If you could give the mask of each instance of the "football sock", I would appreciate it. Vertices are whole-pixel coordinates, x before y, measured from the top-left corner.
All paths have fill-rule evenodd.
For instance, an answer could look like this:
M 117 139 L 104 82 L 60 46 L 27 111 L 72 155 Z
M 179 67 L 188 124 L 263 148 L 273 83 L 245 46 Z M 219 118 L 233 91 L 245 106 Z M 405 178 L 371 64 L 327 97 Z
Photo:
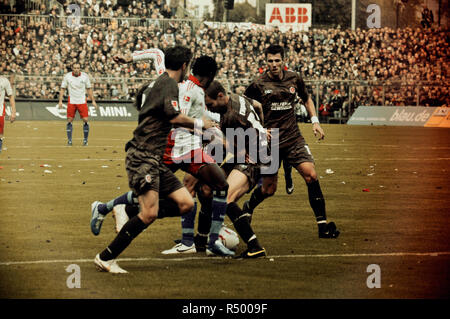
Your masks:
M 287 181 L 292 182 L 292 166 L 288 163 L 284 161 L 283 162 L 284 174 L 286 182 Z
M 66 129 L 68 141 L 72 141 L 72 136 L 73 126 L 71 122 L 68 122 L 66 126 Z
M 319 230 L 326 228 L 326 218 L 325 201 L 321 189 L 318 179 L 310 183 L 307 183 L 309 201 L 315 215 L 318 224 Z
M 159 219 L 167 217 L 176 217 L 181 216 L 181 213 L 179 209 L 178 204 L 174 201 L 168 198 L 164 198 L 166 199 L 160 199 L 159 202 L 158 217 Z
M 262 193 L 262 186 L 257 186 L 255 190 L 253 192 L 250 198 L 249 202 L 249 206 L 252 212 L 262 201 L 263 201 L 269 196 Z
M 211 227 L 212 207 L 212 198 L 210 197 L 205 197 L 200 194 L 202 193 L 198 193 L 198 198 L 201 205 L 201 208 L 198 217 L 198 222 L 197 229 L 198 233 L 204 235 L 208 236 Z
M 212 213 L 212 218 L 211 225 L 209 233 L 209 243 L 212 244 L 219 238 L 219 233 L 223 225 L 224 220 L 227 208 L 227 190 L 213 190 Z
M 87 141 L 89 133 L 89 125 L 86 121 L 86 123 L 84 123 L 83 128 L 84 140 L 86 140 Z
M 130 204 L 126 204 L 125 209 L 125 211 L 129 218 L 130 219 L 137 215 L 139 212 L 139 205 Z
M 0 153 L 2 150 L 3 138 L 0 138 Z
M 137 198 L 135 197 L 134 196 L 132 191 L 128 191 L 128 192 L 114 199 L 113 199 L 106 203 L 99 204 L 98 207 L 99 214 L 106 215 L 113 210 L 114 206 L 121 204 L 132 204 L 137 202 Z
M 227 207 L 227 214 L 230 219 L 233 223 L 233 225 L 236 231 L 245 243 L 249 243 L 250 238 L 256 237 L 253 231 L 249 222 L 249 219 L 245 217 L 243 212 L 241 208 L 234 202 L 230 202 Z
M 195 218 L 197 210 L 197 203 L 195 200 L 193 209 L 189 212 L 181 216 L 182 234 L 182 238 L 181 243 L 187 246 L 189 246 L 193 245 L 194 241 L 194 232 Z
M 111 243 L 104 251 L 100 253 L 100 259 L 104 261 L 114 259 L 122 253 L 123 251 L 132 241 L 135 238 L 148 226 L 137 216 L 135 216 L 126 223 L 116 237 Z

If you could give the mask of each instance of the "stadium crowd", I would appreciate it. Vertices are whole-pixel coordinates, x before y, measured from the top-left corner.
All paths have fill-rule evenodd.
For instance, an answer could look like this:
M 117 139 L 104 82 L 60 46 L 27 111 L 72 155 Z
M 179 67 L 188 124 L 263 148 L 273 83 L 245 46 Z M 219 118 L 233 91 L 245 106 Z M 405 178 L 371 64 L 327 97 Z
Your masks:
M 286 47 L 288 68 L 301 72 L 305 80 L 320 80 L 320 84 L 310 83 L 309 88 L 316 103 L 320 108 L 320 114 L 325 117 L 341 109 L 344 115 L 359 105 L 417 105 L 441 106 L 449 103 L 448 74 L 448 33 L 438 28 L 408 28 L 395 30 L 388 28 L 363 30 L 325 29 L 313 29 L 307 32 L 281 32 L 277 29 L 268 31 L 262 28 L 246 29 L 230 29 L 226 26 L 208 27 L 205 23 L 197 26 L 184 20 L 157 20 L 173 18 L 173 12 L 164 0 L 133 1 L 127 6 L 113 5 L 111 0 L 67 0 L 63 3 L 66 11 L 69 4 L 78 2 L 82 10 L 82 16 L 103 17 L 93 20 L 81 20 L 81 24 L 69 27 L 66 23 L 56 23 L 61 15 L 57 6 L 33 11 L 37 15 L 46 15 L 27 20 L 2 18 L 0 29 L 0 74 L 15 74 L 16 97 L 21 98 L 56 99 L 58 94 L 62 75 L 68 71 L 73 60 L 80 62 L 82 69 L 92 76 L 95 84 L 94 93 L 98 100 L 131 100 L 144 79 L 157 77 L 151 60 L 124 66 L 113 63 L 112 56 L 153 47 L 164 49 L 175 44 L 190 46 L 197 56 L 206 54 L 215 58 L 220 68 L 217 79 L 226 79 L 231 89 L 241 93 L 253 77 L 264 70 L 264 47 L 271 43 L 278 43 Z M 141 17 L 141 19 L 120 19 L 124 17 Z M 421 86 L 416 85 L 420 82 L 427 82 Z M 19 81 L 29 75 L 26 81 Z

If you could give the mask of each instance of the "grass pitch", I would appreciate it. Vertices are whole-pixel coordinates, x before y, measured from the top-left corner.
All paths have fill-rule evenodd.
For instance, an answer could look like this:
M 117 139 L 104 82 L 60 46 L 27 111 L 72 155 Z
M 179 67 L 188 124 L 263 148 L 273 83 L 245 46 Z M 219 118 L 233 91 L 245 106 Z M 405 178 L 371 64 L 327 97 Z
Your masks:
M 205 298 L 217 299 L 250 298 L 279 299 L 294 298 L 449 298 L 449 274 L 450 248 L 449 233 L 450 130 L 432 128 L 323 125 L 327 136 L 324 141 L 316 142 L 309 124 L 299 125 L 316 160 L 316 167 L 326 201 L 328 219 L 336 222 L 342 234 L 337 240 L 318 239 L 317 229 L 303 180 L 294 172 L 295 192 L 291 195 L 286 195 L 282 168 L 280 172 L 278 193 L 256 209 L 252 226 L 270 256 L 257 260 L 235 260 L 207 257 L 203 254 L 175 256 L 163 256 L 159 252 L 172 246 L 174 239 L 180 237 L 180 218 L 170 218 L 157 221 L 136 239 L 120 257 L 119 264 L 131 273 L 119 276 L 98 272 L 93 265 L 93 259 L 115 236 L 112 217 L 108 217 L 99 236 L 92 236 L 89 226 L 91 201 L 106 201 L 128 190 L 124 161 L 124 145 L 135 127 L 135 122 L 91 122 L 89 146 L 82 147 L 82 126 L 80 120 L 74 123 L 74 147 L 66 147 L 65 122 L 18 122 L 6 124 L 4 150 L 0 155 L 0 298 L 168 298 L 178 299 Z M 381 288 L 368 288 L 368 267 L 371 263 L 380 266 Z M 67 283 L 70 273 L 65 270 L 71 264 L 79 265 L 81 288 L 68 288 Z M 238 253 L 245 248 L 241 242 Z M 249 198 L 247 194 L 238 204 Z

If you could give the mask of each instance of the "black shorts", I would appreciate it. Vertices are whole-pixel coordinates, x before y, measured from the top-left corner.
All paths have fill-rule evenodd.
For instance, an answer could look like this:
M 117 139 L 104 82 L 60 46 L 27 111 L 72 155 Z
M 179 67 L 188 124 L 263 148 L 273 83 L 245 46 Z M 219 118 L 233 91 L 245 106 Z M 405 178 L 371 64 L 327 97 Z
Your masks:
M 296 142 L 288 146 L 280 149 L 278 154 L 278 168 L 280 167 L 282 160 L 294 167 L 296 167 L 300 164 L 305 162 L 309 162 L 314 163 L 314 159 L 312 154 L 304 138 L 301 137 L 295 141 Z M 261 175 L 274 175 L 278 173 L 274 173 L 264 174 L 264 167 L 270 164 L 261 165 Z
M 247 177 L 249 185 L 249 188 L 247 192 L 248 194 L 257 184 L 261 176 L 260 173 L 259 165 L 251 164 L 239 164 L 229 163 L 231 164 L 226 164 L 222 167 L 224 170 L 227 177 L 230 174 L 233 169 L 236 170 L 240 171 L 242 173 Z
M 127 151 L 126 160 L 126 170 L 128 175 L 129 187 L 137 196 L 145 194 L 150 190 L 158 192 L 160 197 L 165 197 L 183 187 L 182 183 L 178 179 L 174 174 L 167 166 L 163 164 L 161 157 L 150 152 L 137 149 L 131 146 Z

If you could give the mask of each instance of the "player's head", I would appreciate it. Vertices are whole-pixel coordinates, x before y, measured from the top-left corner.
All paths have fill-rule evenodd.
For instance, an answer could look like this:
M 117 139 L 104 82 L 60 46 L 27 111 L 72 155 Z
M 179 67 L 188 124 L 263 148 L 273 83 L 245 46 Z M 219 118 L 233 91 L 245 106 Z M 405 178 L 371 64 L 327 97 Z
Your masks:
M 216 61 L 211 57 L 204 55 L 197 58 L 194 62 L 192 68 L 192 73 L 200 82 L 204 88 L 207 88 L 214 79 L 217 73 L 218 67 Z
M 72 67 L 71 65 L 73 75 L 76 76 L 80 75 L 81 71 L 81 67 L 80 63 L 76 62 L 72 63 Z
M 189 65 L 192 57 L 192 53 L 190 49 L 186 47 L 180 46 L 169 47 L 165 52 L 165 65 L 166 69 L 175 71 L 182 70 L 182 74 L 181 78 L 183 79 L 189 69 Z
M 208 87 L 205 91 L 205 103 L 208 109 L 213 112 L 220 113 L 225 113 L 227 109 L 227 105 L 229 100 L 225 89 L 221 83 L 217 81 L 213 81 Z
M 283 69 L 284 49 L 282 46 L 278 45 L 270 45 L 270 46 L 266 48 L 265 53 L 269 73 L 272 77 L 281 78 L 282 76 Z

